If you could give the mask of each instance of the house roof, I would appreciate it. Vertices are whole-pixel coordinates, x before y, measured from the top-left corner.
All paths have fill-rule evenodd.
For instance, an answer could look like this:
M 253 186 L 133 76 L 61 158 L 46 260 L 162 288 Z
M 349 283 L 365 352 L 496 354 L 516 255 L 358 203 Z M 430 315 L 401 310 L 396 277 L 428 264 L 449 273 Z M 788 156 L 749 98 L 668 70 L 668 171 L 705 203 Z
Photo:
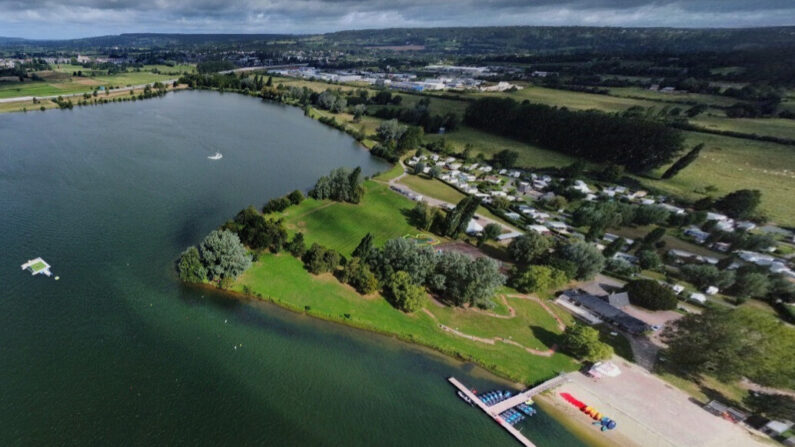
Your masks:
M 627 292 L 622 292 L 620 293 L 616 293 L 608 295 L 607 299 L 609 304 L 613 306 L 618 308 L 622 308 L 630 304 L 629 297 Z
M 571 290 L 563 293 L 569 298 L 594 312 L 603 318 L 628 331 L 636 334 L 644 332 L 648 329 L 648 325 L 644 322 L 628 314 L 604 300 L 596 296 Z

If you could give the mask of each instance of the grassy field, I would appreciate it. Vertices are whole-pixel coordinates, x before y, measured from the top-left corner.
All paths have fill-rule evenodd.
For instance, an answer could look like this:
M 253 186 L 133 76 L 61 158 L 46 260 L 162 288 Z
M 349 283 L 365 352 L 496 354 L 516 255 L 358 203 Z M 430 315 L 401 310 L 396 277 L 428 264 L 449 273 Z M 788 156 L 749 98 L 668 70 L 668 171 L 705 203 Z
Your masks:
M 659 107 L 661 103 L 650 100 L 643 100 L 605 95 L 577 92 L 534 86 L 527 86 L 523 89 L 513 92 L 502 92 L 476 93 L 469 96 L 474 97 L 489 96 L 510 97 L 520 102 L 524 100 L 554 106 L 559 106 L 577 110 L 597 109 L 608 112 L 620 112 L 634 106 L 649 107 Z
M 27 111 L 32 112 L 40 111 L 41 107 L 48 109 L 54 109 L 59 107 L 51 100 L 41 100 L 38 104 L 34 104 L 32 100 L 26 101 L 19 101 L 4 103 L 0 103 L 0 113 Z M 108 95 L 102 94 L 97 97 L 97 99 L 110 99 L 123 97 L 125 98 L 130 96 L 130 90 L 114 92 Z M 81 97 L 72 98 L 72 102 L 75 103 L 83 99 Z M 136 95 L 142 93 L 142 89 L 132 90 Z M 184 89 L 185 85 L 177 86 L 177 89 Z M 174 90 L 175 89 L 169 86 L 168 91 Z
M 562 153 L 541 148 L 512 139 L 502 137 L 461 125 L 456 131 L 447 133 L 443 135 L 426 135 L 426 140 L 433 141 L 443 138 L 449 144 L 458 151 L 463 151 L 467 143 L 472 145 L 474 154 L 483 153 L 487 158 L 500 151 L 506 149 L 517 151 L 520 155 L 517 163 L 522 166 L 540 168 L 565 166 L 572 163 L 574 159 Z
M 693 93 L 664 93 L 657 91 L 653 91 L 638 87 L 621 87 L 617 88 L 609 88 L 611 96 L 639 98 L 664 103 L 678 102 L 684 107 L 689 108 L 688 102 L 699 102 L 711 106 L 728 107 L 738 102 L 737 99 L 725 96 Z
M 307 245 L 316 242 L 327 247 L 335 249 L 347 256 L 351 254 L 361 240 L 369 231 L 375 235 L 375 244 L 379 245 L 390 239 L 410 234 L 416 234 L 417 230 L 409 224 L 403 213 L 413 208 L 414 202 L 390 190 L 386 185 L 372 181 L 365 182 L 366 193 L 360 205 L 356 205 L 344 203 L 326 202 L 307 199 L 299 205 L 288 209 L 279 215 L 283 217 L 289 230 L 294 231 L 303 231 Z
M 706 194 L 717 196 L 742 188 L 757 189 L 762 191 L 762 199 L 761 210 L 777 223 L 790 225 L 795 224 L 795 156 L 793 156 L 793 147 L 779 144 L 686 131 L 687 145 L 691 146 L 702 142 L 706 145 L 699 158 L 675 177 L 666 181 L 643 178 L 641 180 L 653 187 L 690 199 L 696 199 Z
M 691 120 L 692 124 L 702 127 L 706 129 L 721 131 L 728 131 L 791 139 L 795 140 L 795 121 L 787 119 L 777 118 L 725 118 L 714 116 L 705 116 L 703 115 Z
M 395 309 L 379 296 L 362 297 L 330 275 L 313 276 L 306 272 L 298 260 L 286 254 L 275 256 L 266 254 L 235 282 L 232 290 L 251 293 L 297 311 L 362 328 L 396 336 L 402 339 L 430 347 L 456 357 L 473 361 L 501 375 L 528 384 L 548 378 L 563 370 L 573 370 L 577 365 L 569 358 L 559 353 L 549 357 L 534 356 L 515 346 L 502 343 L 488 344 L 465 339 L 442 331 L 431 317 L 423 312 L 405 314 Z M 546 339 L 555 337 L 560 332 L 539 306 L 529 301 L 518 305 L 517 313 L 521 312 L 523 317 L 509 320 L 500 319 L 471 311 L 446 309 L 429 304 L 429 309 L 439 318 L 449 318 L 466 322 L 466 328 L 479 328 L 486 336 L 509 336 L 521 343 L 546 349 L 546 345 L 539 340 L 537 334 Z M 511 335 L 513 330 L 521 330 L 515 336 Z M 519 300 L 511 300 L 512 307 Z
M 70 74 L 81 69 L 86 75 L 92 71 L 79 66 L 73 66 L 64 64 L 52 72 L 42 72 L 43 81 L 33 81 L 21 83 L 0 83 L 0 98 L 8 98 L 30 96 L 44 96 L 63 95 L 77 93 L 90 92 L 99 86 L 106 86 L 123 87 L 176 79 L 182 71 L 192 71 L 194 67 L 185 65 L 176 67 L 158 66 L 147 66 L 139 72 L 130 71 L 111 75 L 100 72 L 95 76 L 85 76 L 81 77 L 73 76 L 64 77 L 64 74 Z M 147 71 L 155 67 L 162 72 L 158 74 Z

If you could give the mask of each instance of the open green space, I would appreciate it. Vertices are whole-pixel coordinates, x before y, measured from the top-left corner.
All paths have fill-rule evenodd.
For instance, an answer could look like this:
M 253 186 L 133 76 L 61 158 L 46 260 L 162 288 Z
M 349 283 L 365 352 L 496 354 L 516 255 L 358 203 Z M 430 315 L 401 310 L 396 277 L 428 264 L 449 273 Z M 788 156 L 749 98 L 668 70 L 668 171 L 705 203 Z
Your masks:
M 365 185 L 367 191 L 361 203 L 357 205 L 346 203 L 319 201 L 309 198 L 303 201 L 300 205 L 291 207 L 278 215 L 284 217 L 286 225 L 290 231 L 302 231 L 308 244 L 316 242 L 326 247 L 335 249 L 349 257 L 362 238 L 369 232 L 373 233 L 376 245 L 380 245 L 387 240 L 418 232 L 415 228 L 408 224 L 403 213 L 413 208 L 414 202 L 390 190 L 386 185 L 368 180 Z
M 426 135 L 426 139 L 430 141 L 442 139 L 457 151 L 463 151 L 467 144 L 471 144 L 474 154 L 484 154 L 487 158 L 505 149 L 516 151 L 519 155 L 518 164 L 522 166 L 540 168 L 565 166 L 572 163 L 574 159 L 566 154 L 541 148 L 516 140 L 499 136 L 465 126 L 460 126 L 457 130 L 441 135 L 436 134 Z
M 9 98 L 31 96 L 46 96 L 63 95 L 93 91 L 97 87 L 102 86 L 125 87 L 175 79 L 184 71 L 191 71 L 193 67 L 188 65 L 175 67 L 162 66 L 151 66 L 140 71 L 131 71 L 110 75 L 103 71 L 97 71 L 94 76 L 87 76 L 93 71 L 79 66 L 75 66 L 64 64 L 52 71 L 42 72 L 44 80 L 40 81 L 30 81 L 19 83 L 0 83 L 0 98 Z M 78 71 L 83 71 L 84 76 L 63 76 Z M 149 69 L 159 67 L 160 73 L 152 73 Z
M 549 349 L 550 340 L 555 338 L 560 333 L 555 319 L 538 303 L 529 299 L 507 296 L 507 304 L 515 310 L 516 314 L 515 318 L 499 318 L 489 317 L 481 313 L 466 309 L 451 307 L 428 306 L 428 308 L 438 319 L 442 324 L 470 335 L 486 338 L 498 337 L 514 341 L 532 349 L 543 350 Z M 570 315 L 566 321 L 570 324 L 573 320 Z M 501 298 L 497 298 L 494 302 L 500 302 Z M 554 305 L 549 302 L 548 306 Z
M 524 100 L 554 106 L 565 107 L 578 110 L 596 109 L 608 112 L 620 112 L 634 106 L 640 106 L 645 108 L 658 106 L 661 104 L 652 100 L 646 100 L 564 90 L 528 85 L 520 90 L 512 92 L 487 92 L 471 94 L 472 97 L 487 96 L 510 97 L 519 102 Z
M 394 336 L 429 347 L 459 358 L 473 361 L 509 378 L 529 384 L 551 377 L 563 370 L 573 370 L 577 366 L 570 358 L 561 354 L 555 354 L 550 357 L 533 356 L 519 347 L 503 343 L 480 343 L 444 332 L 432 318 L 424 312 L 406 314 L 395 309 L 379 296 L 363 297 L 328 274 L 314 276 L 305 271 L 300 261 L 286 254 L 276 255 L 264 255 L 234 283 L 233 290 L 253 294 L 299 312 Z M 528 301 L 527 305 L 520 302 L 517 313 L 521 312 L 523 317 L 510 320 L 500 319 L 477 312 L 439 308 L 429 303 L 428 308 L 435 315 L 447 312 L 458 312 L 464 315 L 454 317 L 466 323 L 468 328 L 482 326 L 483 333 L 492 336 L 511 336 L 512 331 L 518 328 L 523 331 L 512 338 L 520 343 L 546 349 L 546 344 L 541 342 L 538 337 L 546 339 L 559 333 L 551 318 L 545 318 L 539 305 Z M 519 300 L 513 299 L 512 306 Z
M 609 89 L 611 96 L 631 98 L 638 98 L 646 100 L 657 101 L 661 103 L 680 103 L 682 108 L 688 108 L 692 106 L 687 103 L 697 102 L 711 106 L 727 107 L 739 102 L 736 98 L 718 95 L 683 92 L 665 93 L 637 87 L 618 87 Z
M 640 178 L 650 186 L 689 199 L 696 199 L 706 195 L 719 196 L 738 189 L 757 189 L 762 191 L 761 211 L 779 224 L 792 225 L 795 221 L 795 157 L 793 157 L 793 147 L 780 144 L 694 132 L 685 132 L 687 147 L 704 142 L 705 148 L 698 159 L 672 179 L 664 180 Z
M 737 132 L 752 135 L 768 136 L 795 140 L 795 121 L 781 118 L 726 118 L 715 116 L 708 116 L 702 115 L 690 120 L 692 124 L 709 130 Z

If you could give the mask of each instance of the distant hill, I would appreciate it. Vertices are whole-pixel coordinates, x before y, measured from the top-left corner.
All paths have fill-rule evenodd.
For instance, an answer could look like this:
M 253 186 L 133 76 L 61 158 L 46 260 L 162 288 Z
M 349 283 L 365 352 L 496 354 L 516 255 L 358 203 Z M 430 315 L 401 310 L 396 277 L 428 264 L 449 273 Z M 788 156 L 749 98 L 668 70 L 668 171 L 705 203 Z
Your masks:
M 175 34 L 135 33 L 66 40 L 32 40 L 0 38 L 0 47 L 65 49 L 78 50 L 109 48 L 138 49 L 188 48 L 216 47 L 221 48 L 260 49 L 264 46 L 277 44 L 281 47 L 303 47 L 320 48 L 327 46 L 349 49 L 366 49 L 374 47 L 402 48 L 429 53 L 468 54 L 525 54 L 601 52 L 630 53 L 663 52 L 681 53 L 705 51 L 728 51 L 795 46 L 795 27 L 744 28 L 738 29 L 625 28 L 599 27 L 528 27 L 411 28 L 344 31 L 317 35 L 263 34 Z

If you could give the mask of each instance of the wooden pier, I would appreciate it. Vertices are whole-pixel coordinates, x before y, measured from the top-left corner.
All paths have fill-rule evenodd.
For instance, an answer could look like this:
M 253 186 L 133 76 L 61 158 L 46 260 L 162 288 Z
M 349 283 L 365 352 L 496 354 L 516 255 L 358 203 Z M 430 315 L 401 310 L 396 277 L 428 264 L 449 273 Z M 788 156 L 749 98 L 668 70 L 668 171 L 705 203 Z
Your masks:
M 529 400 L 535 395 L 561 384 L 565 380 L 565 376 L 561 375 L 547 381 L 533 388 L 527 390 L 517 395 L 491 406 L 486 405 L 469 389 L 454 377 L 447 378 L 449 382 L 468 397 L 474 404 L 499 424 L 524 446 L 529 447 L 534 447 L 536 446 L 519 431 L 501 417 L 500 414 L 505 411 Z

